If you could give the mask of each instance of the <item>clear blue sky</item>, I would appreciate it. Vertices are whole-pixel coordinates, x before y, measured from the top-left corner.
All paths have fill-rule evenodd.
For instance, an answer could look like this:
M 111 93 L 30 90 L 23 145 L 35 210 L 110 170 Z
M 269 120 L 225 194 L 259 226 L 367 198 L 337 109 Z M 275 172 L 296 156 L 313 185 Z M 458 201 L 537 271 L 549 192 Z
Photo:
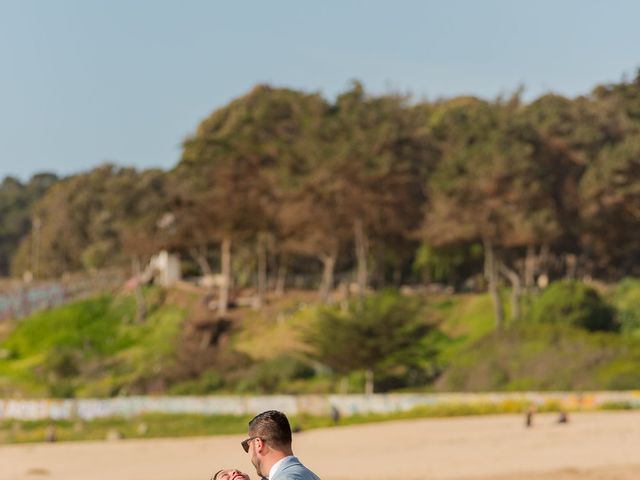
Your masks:
M 549 91 L 571 96 L 586 94 L 597 84 L 620 81 L 624 74 L 632 78 L 640 64 L 640 1 L 547 0 L 336 1 L 274 0 L 269 1 L 117 0 L 0 0 L 0 179 L 11 174 L 24 180 L 37 171 L 53 171 L 62 175 L 87 170 L 105 161 L 140 167 L 173 167 L 179 159 L 181 142 L 205 116 L 261 82 L 322 93 L 328 98 L 345 89 L 352 78 L 360 79 L 369 92 L 401 91 L 429 99 L 469 94 L 490 98 L 525 85 L 527 100 Z

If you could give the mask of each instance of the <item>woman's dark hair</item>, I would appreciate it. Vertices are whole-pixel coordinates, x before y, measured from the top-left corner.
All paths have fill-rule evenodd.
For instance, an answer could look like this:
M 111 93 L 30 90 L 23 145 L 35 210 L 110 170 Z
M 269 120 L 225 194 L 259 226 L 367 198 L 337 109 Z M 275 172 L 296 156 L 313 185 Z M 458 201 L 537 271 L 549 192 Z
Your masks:
M 224 471 L 224 469 L 220 469 L 222 470 L 217 471 L 211 478 L 210 480 L 217 480 L 217 478 L 220 473 Z

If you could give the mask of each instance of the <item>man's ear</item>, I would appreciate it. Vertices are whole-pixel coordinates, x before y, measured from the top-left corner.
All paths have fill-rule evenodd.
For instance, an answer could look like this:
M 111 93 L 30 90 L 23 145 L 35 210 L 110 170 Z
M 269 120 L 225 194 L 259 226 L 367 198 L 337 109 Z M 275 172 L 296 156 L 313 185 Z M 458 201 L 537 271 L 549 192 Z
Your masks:
M 261 453 L 263 453 L 264 449 L 265 449 L 266 445 L 262 438 L 258 437 L 255 440 L 255 442 L 256 450 Z

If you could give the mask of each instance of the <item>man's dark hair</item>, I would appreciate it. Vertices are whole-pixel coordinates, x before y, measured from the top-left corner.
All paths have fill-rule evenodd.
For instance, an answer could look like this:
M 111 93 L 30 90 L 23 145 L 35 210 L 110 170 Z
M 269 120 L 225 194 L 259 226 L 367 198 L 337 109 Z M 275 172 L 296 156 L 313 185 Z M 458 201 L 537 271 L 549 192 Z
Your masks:
M 249 436 L 259 437 L 271 444 L 277 448 L 281 448 L 290 447 L 292 442 L 292 436 L 290 424 L 285 414 L 275 410 L 270 410 L 259 414 L 252 419 L 249 423 Z

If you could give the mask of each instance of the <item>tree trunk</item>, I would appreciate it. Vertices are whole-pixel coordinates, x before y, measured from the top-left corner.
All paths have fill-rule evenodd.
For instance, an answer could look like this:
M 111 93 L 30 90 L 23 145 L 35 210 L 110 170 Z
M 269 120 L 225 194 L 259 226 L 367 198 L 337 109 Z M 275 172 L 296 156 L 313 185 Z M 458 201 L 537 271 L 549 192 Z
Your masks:
M 492 299 L 494 308 L 496 327 L 497 330 L 501 330 L 504 322 L 504 313 L 502 304 L 498 290 L 498 275 L 494 248 L 491 240 L 485 237 L 483 240 L 485 253 L 485 275 L 488 281 L 488 286 Z
M 202 335 L 200 340 L 199 347 L 200 351 L 204 351 L 208 348 L 211 343 L 211 342 L 213 335 L 213 331 L 210 329 L 205 330 Z
M 200 248 L 193 248 L 189 249 L 189 253 L 198 265 L 203 275 L 212 275 L 213 272 L 207 259 L 207 250 L 205 246 Z
M 258 308 L 262 307 L 264 304 L 267 285 L 267 257 L 265 237 L 264 233 L 259 233 L 257 240 L 257 261 L 258 267 L 257 284 Z
M 35 216 L 32 221 L 33 233 L 33 240 L 32 263 L 31 267 L 32 271 L 32 280 L 40 280 L 40 255 L 41 233 L 42 221 L 39 216 Z
M 537 267 L 537 259 L 535 251 L 535 245 L 529 244 L 527 247 L 525 262 L 525 266 L 524 279 L 525 288 L 530 291 L 534 287 L 535 281 L 535 274 Z
M 541 247 L 538 259 L 538 267 L 540 275 L 538 282 L 540 279 L 540 277 L 544 277 L 543 282 L 545 287 L 548 282 L 549 276 L 549 269 L 551 253 L 549 244 L 544 243 Z
M 365 394 L 368 395 L 372 395 L 374 392 L 374 374 L 373 369 L 367 369 L 365 372 Z
M 393 275 L 393 279 L 394 287 L 398 288 L 401 286 L 402 282 L 402 267 L 400 263 L 397 263 L 394 268 Z
M 349 380 L 347 375 L 343 375 L 340 381 L 339 390 L 340 394 L 344 395 L 348 394 L 348 392 Z
M 323 256 L 321 259 L 323 263 L 323 271 L 322 280 L 319 293 L 320 298 L 322 303 L 327 303 L 329 299 L 329 295 L 333 287 L 334 279 L 334 270 L 337 254 L 332 252 L 331 254 Z
M 218 312 L 218 316 L 225 316 L 227 312 L 229 294 L 231 271 L 231 239 L 229 236 L 225 236 L 222 241 L 221 248 L 221 283 L 219 295 Z
M 287 259 L 285 255 L 281 253 L 279 260 L 275 289 L 275 295 L 279 297 L 283 296 L 285 291 L 285 286 L 287 270 Z
M 136 303 L 136 323 L 140 324 L 144 322 L 146 317 L 147 311 L 146 303 L 145 301 L 141 283 L 141 264 L 140 259 L 138 255 L 132 255 L 132 268 L 134 276 L 136 279 L 135 293 Z
M 422 269 L 421 274 L 421 279 L 422 285 L 427 286 L 429 286 L 432 282 L 432 274 L 431 269 L 428 265 Z
M 368 239 L 365 233 L 363 221 L 357 218 L 354 223 L 355 252 L 357 261 L 357 275 L 356 279 L 357 281 L 358 293 L 361 299 L 364 296 L 368 281 L 367 263 L 368 251 Z
M 515 322 L 520 320 L 521 316 L 521 309 L 520 302 L 522 287 L 520 278 L 517 272 L 509 268 L 505 265 L 501 263 L 500 268 L 502 272 L 509 280 L 512 286 L 511 299 L 511 321 Z
M 577 278 L 576 272 L 577 274 L 577 256 L 571 253 L 567 253 L 564 258 L 565 258 L 566 271 L 565 278 L 569 280 L 573 280 Z

